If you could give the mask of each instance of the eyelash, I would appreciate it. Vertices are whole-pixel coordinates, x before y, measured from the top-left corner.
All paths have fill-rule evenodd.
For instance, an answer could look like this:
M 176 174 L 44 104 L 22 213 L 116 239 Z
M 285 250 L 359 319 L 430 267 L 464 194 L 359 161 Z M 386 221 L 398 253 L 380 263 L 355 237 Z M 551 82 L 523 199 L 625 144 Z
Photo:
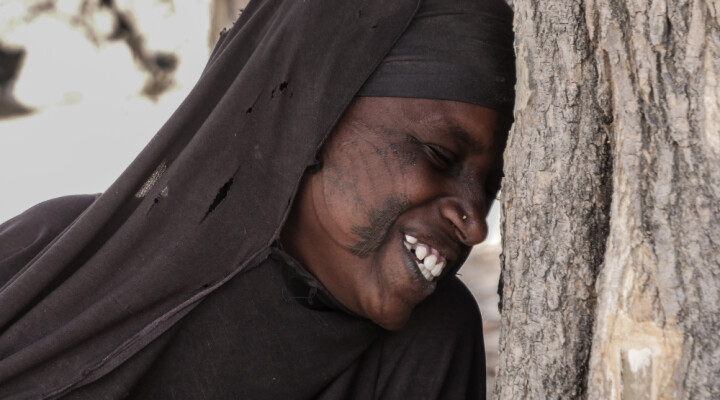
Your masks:
M 435 145 L 434 144 L 422 143 L 426 153 L 434 164 L 440 169 L 447 169 L 453 166 L 456 162 L 456 156 L 450 151 L 441 146 Z
M 451 151 L 441 146 L 434 144 L 422 142 L 415 137 L 409 136 L 410 141 L 422 146 L 425 153 L 439 170 L 446 170 L 451 168 L 456 164 L 457 156 Z M 487 196 L 494 199 L 501 188 L 502 173 L 499 178 L 491 178 L 491 181 L 485 185 Z
M 408 135 L 407 141 L 420 146 L 423 152 L 426 156 L 434 165 L 438 170 L 444 171 L 453 167 L 457 162 L 457 157 L 453 152 L 442 146 L 436 144 L 424 142 L 419 140 L 412 135 Z

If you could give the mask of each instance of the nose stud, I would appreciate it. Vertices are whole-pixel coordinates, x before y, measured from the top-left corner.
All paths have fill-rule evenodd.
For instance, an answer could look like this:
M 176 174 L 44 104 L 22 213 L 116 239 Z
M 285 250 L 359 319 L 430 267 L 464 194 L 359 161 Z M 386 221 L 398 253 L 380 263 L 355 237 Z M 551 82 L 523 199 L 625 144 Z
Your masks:
M 467 218 L 467 215 L 462 215 L 462 219 L 463 221 L 467 220 L 468 216 Z

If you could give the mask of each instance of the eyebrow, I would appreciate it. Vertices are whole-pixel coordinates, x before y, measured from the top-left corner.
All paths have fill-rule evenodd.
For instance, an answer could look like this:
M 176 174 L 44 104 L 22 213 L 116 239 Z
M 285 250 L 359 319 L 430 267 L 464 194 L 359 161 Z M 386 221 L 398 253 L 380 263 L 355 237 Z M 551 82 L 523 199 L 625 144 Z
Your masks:
M 486 147 L 481 143 L 474 139 L 466 130 L 459 126 L 453 123 L 448 123 L 448 129 L 450 134 L 453 135 L 454 140 L 459 143 L 470 148 L 474 152 L 481 153 L 485 151 Z

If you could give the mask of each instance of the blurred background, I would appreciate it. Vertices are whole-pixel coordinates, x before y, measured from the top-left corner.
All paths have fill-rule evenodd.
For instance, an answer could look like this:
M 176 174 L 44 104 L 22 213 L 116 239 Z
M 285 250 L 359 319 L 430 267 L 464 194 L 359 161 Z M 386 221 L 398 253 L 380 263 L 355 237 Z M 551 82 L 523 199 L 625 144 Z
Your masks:
M 41 201 L 68 194 L 103 192 L 134 158 L 185 97 L 198 78 L 221 29 L 231 26 L 248 0 L 0 0 L 0 223 Z M 492 391 L 497 361 L 499 316 L 497 309 L 497 286 L 500 270 L 499 206 L 495 203 L 489 217 L 490 233 L 486 242 L 476 247 L 467 263 L 460 272 L 462 278 L 475 295 L 483 315 L 488 372 L 488 386 Z

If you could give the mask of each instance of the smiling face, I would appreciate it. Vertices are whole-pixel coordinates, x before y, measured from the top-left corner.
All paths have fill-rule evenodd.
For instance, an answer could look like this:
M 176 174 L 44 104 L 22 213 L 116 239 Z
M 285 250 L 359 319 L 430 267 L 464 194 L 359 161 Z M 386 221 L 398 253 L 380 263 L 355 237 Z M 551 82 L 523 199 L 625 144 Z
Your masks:
M 453 101 L 405 98 L 361 97 L 355 99 L 324 145 L 321 154 L 322 168 L 306 173 L 281 238 L 286 250 L 319 279 L 336 299 L 349 309 L 387 329 L 398 329 L 406 323 L 413 308 L 433 292 L 439 279 L 455 273 L 473 245 L 481 242 L 487 234 L 486 215 L 499 187 L 502 174 L 502 153 L 509 124 L 499 112 L 480 106 Z

